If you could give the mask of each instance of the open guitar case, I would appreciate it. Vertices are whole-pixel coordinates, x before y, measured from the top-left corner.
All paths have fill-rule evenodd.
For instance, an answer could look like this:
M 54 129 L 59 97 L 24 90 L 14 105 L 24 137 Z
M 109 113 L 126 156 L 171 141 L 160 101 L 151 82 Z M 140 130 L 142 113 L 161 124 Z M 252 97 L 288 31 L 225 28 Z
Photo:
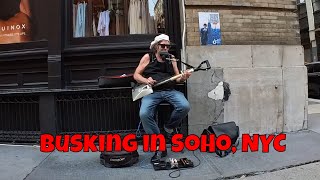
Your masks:
M 131 152 L 121 151 L 111 151 L 109 152 L 101 152 L 99 157 L 100 161 L 101 162 L 99 163 L 108 168 L 117 168 L 128 167 L 132 166 L 138 162 L 139 160 L 139 153 L 136 151 Z M 102 70 L 105 72 L 100 73 L 105 75 L 103 75 L 98 77 L 98 84 L 99 88 L 106 88 L 125 87 L 131 87 L 133 82 L 135 82 L 135 81 L 133 77 L 133 73 L 114 75 L 107 75 L 108 72 L 106 72 L 108 70 L 107 68 Z
M 121 74 L 123 75 L 106 76 L 102 76 L 98 77 L 98 85 L 100 88 L 104 88 L 121 87 L 131 87 L 131 82 L 135 82 L 134 77 L 133 79 L 133 74 Z

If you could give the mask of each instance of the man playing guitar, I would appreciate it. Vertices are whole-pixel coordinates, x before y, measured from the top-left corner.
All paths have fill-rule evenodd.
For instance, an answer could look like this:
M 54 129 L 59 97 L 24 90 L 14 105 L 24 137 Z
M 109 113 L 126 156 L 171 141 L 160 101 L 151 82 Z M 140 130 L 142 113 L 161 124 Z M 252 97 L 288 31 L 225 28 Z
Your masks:
M 190 77 L 191 73 L 186 71 L 174 81 L 155 87 L 153 93 L 143 97 L 141 101 L 141 106 L 139 114 L 144 129 L 147 134 L 160 134 L 160 130 L 157 123 L 156 123 L 154 114 L 157 107 L 163 100 L 171 104 L 174 108 L 170 118 L 165 123 L 164 128 L 166 132 L 167 138 L 171 138 L 175 130 L 181 122 L 187 115 L 190 110 L 190 105 L 186 98 L 185 98 L 184 94 L 174 89 L 175 82 L 183 82 Z M 179 70 L 176 61 L 169 61 L 161 57 L 160 52 L 168 52 L 170 47 L 170 43 L 169 36 L 162 34 L 155 37 L 154 41 L 151 42 L 150 48 L 152 52 L 144 55 L 141 59 L 139 64 L 134 73 L 134 78 L 138 83 L 153 86 L 158 82 L 161 82 L 161 80 L 167 79 L 175 75 L 180 75 Z M 156 151 L 154 156 L 151 158 L 151 162 L 158 162 L 162 158 L 167 156 L 167 150 L 163 151 Z M 174 58 L 173 56 L 170 58 Z

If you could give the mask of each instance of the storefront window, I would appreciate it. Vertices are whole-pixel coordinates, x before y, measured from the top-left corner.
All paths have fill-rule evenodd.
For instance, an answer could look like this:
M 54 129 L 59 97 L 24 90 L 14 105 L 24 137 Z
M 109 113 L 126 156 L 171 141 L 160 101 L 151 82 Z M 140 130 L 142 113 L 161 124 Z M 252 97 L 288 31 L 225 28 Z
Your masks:
M 1 0 L 0 5 L 0 44 L 4 44 L 21 43 L 25 42 L 47 40 L 47 24 L 46 26 L 47 20 L 47 10 L 45 1 L 41 0 Z
M 122 35 L 145 34 L 151 34 L 164 33 L 165 27 L 165 18 L 163 8 L 163 0 L 73 0 L 72 22 L 73 36 L 74 38 L 87 37 L 92 37 L 111 36 Z

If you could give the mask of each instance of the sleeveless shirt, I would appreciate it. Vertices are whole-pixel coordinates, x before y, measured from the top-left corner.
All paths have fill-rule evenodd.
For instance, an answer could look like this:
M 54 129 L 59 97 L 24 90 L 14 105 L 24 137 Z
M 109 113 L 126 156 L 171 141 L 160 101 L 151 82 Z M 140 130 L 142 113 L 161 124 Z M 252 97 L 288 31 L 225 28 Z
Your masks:
M 156 57 L 154 53 L 149 53 L 150 60 L 143 73 L 143 76 L 146 78 L 151 77 L 158 82 L 168 79 L 171 77 L 175 75 L 172 63 L 169 61 L 159 62 Z M 176 81 L 171 81 L 157 87 L 155 87 L 152 89 L 156 91 L 159 90 L 168 90 L 173 89 L 176 83 L 174 82 Z

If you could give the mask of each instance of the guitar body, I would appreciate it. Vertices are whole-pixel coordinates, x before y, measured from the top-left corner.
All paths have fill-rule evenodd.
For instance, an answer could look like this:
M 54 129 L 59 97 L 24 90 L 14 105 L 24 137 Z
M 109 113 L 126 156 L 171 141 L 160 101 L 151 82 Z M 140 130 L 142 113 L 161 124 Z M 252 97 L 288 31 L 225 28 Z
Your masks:
M 139 85 L 132 88 L 132 97 L 133 101 L 135 101 L 145 96 L 153 93 L 153 90 L 151 86 L 150 85 L 142 84 L 143 85 Z M 208 60 L 204 60 L 206 61 L 201 62 L 199 66 L 196 68 L 194 68 L 194 67 L 187 70 L 190 73 L 201 70 L 205 71 L 211 68 L 210 64 Z M 168 79 L 158 83 L 152 86 L 155 87 L 156 87 L 169 82 L 172 81 L 173 81 L 183 76 L 183 73 L 176 75 Z M 205 68 L 201 68 L 202 64 L 206 64 L 208 66 Z M 191 67 L 193 66 L 188 65 Z M 185 62 L 184 64 L 186 64 Z
M 135 101 L 145 96 L 153 93 L 153 90 L 151 86 L 144 84 L 140 85 L 139 85 L 133 88 L 132 91 L 132 97 L 133 101 Z
M 153 90 L 151 86 L 150 85 L 142 84 L 137 86 L 132 89 L 132 97 L 133 101 L 135 101 L 145 96 L 153 93 Z M 172 81 L 173 81 L 182 76 L 184 74 L 180 73 L 182 74 L 176 75 L 170 78 L 156 84 L 152 87 L 156 87 L 169 82 Z M 189 71 L 190 73 L 194 71 L 193 69 L 190 69 L 186 71 Z

